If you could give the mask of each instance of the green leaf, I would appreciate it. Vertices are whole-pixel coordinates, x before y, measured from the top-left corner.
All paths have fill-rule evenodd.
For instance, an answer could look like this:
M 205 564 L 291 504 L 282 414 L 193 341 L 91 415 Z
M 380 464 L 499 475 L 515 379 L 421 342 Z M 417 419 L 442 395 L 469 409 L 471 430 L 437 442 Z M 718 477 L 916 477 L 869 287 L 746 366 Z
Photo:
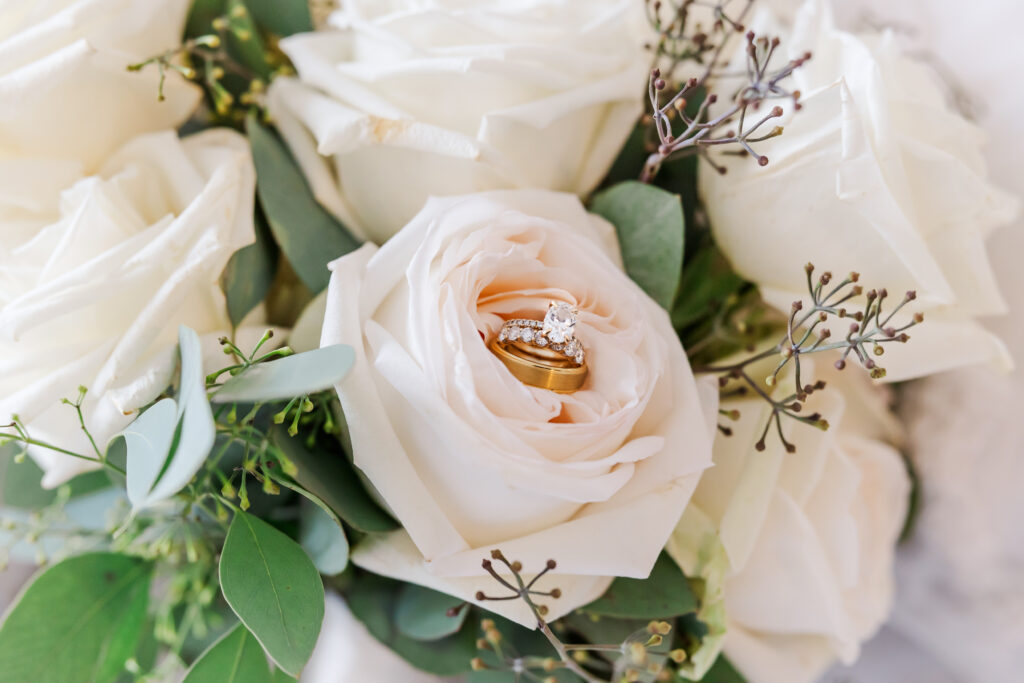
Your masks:
M 229 317 L 233 326 L 237 327 L 244 317 L 264 299 L 274 279 L 279 253 L 271 235 L 262 212 L 258 209 L 255 213 L 255 242 L 242 248 L 234 253 L 228 263 L 221 277 L 221 288 L 225 293 Z
M 238 624 L 234 629 L 223 636 L 204 652 L 188 671 L 183 683 L 271 683 L 271 673 L 262 648 L 259 643 L 242 624 Z
M 347 375 L 355 360 L 354 350 L 350 346 L 337 344 L 280 358 L 254 365 L 224 382 L 210 398 L 213 402 L 224 403 L 234 402 L 251 403 L 290 399 L 330 389 Z
M 284 425 L 274 426 L 271 432 L 272 440 L 296 466 L 298 471 L 294 478 L 297 483 L 320 499 L 348 524 L 361 531 L 369 533 L 390 531 L 399 527 L 398 523 L 379 506 L 366 491 L 354 467 L 348 460 L 338 442 L 332 442 L 334 447 L 330 448 L 320 441 L 309 447 L 299 438 L 289 436 Z
M 428 641 L 436 640 L 452 635 L 461 629 L 466 620 L 469 609 L 459 609 L 454 617 L 447 614 L 449 609 L 463 606 L 464 600 L 414 584 L 407 584 L 398 595 L 395 616 L 397 627 L 402 634 L 415 640 Z
M 128 496 L 133 505 L 141 507 L 146 501 L 170 454 L 178 424 L 178 411 L 175 399 L 166 398 L 159 401 L 145 411 L 129 425 L 122 434 L 128 454 L 128 465 L 126 483 Z
M 238 617 L 259 641 L 278 667 L 290 674 L 297 676 L 311 655 L 318 637 L 324 614 L 324 589 L 319 574 L 306 553 L 295 541 L 260 519 L 241 511 L 237 511 L 228 532 L 223 549 L 219 568 L 221 587 L 225 598 Z
M 345 595 L 348 605 L 352 612 L 367 628 L 373 636 L 415 667 L 440 676 L 454 676 L 469 672 L 471 659 L 477 655 L 475 628 L 467 625 L 451 636 L 427 642 L 415 640 L 402 634 L 394 622 L 395 604 L 402 583 L 376 575 L 366 573 L 359 575 Z
M 716 313 L 727 298 L 744 287 L 745 281 L 732 270 L 716 247 L 710 246 L 699 251 L 686 265 L 683 271 L 679 294 L 671 313 L 673 325 L 678 331 Z
M 23 450 L 19 444 L 12 442 L 0 446 L 0 505 L 23 509 L 38 509 L 50 505 L 56 501 L 58 489 L 42 489 L 41 484 L 44 472 L 32 458 L 26 455 L 21 463 L 13 460 Z M 95 471 L 82 474 L 73 478 L 65 485 L 70 487 L 71 498 L 91 493 L 110 486 L 111 482 L 103 471 Z
M 263 127 L 253 114 L 246 120 L 246 128 L 252 149 L 257 175 L 257 193 L 275 239 L 301 280 L 315 294 L 324 289 L 329 281 L 328 263 L 358 247 L 359 243 L 338 221 L 317 202 L 301 171 L 285 146 L 275 133 Z
M 284 37 L 297 33 L 313 31 L 313 27 L 308 0 L 245 0 L 255 20 L 262 28 L 279 36 Z
M 576 611 L 562 618 L 559 623 L 580 635 L 588 642 L 594 644 L 615 644 L 624 642 L 637 631 L 645 629 L 650 622 L 649 618 L 639 619 L 619 618 Z M 665 645 L 671 644 L 671 640 L 666 638 Z M 673 624 L 673 634 L 675 629 Z
M 701 679 L 701 683 L 747 683 L 746 679 L 737 671 L 724 655 L 720 655 L 717 659 L 715 663 Z
M 584 612 L 611 617 L 645 619 L 666 619 L 696 611 L 699 603 L 690 588 L 688 580 L 676 564 L 666 553 L 661 553 L 648 579 L 617 578 L 601 598 L 581 608 Z
M 293 683 L 297 681 L 297 679 L 289 675 L 285 672 L 279 669 L 275 669 L 272 674 L 272 678 L 271 679 L 272 683 Z
M 40 573 L 20 597 L 0 628 L 0 677 L 6 683 L 67 683 L 73 681 L 108 683 L 114 681 L 135 651 L 146 616 L 151 569 L 148 563 L 123 555 L 108 553 L 93 553 L 70 558 Z
M 331 576 L 338 575 L 347 568 L 349 555 L 349 544 L 343 529 L 332 516 L 316 505 L 307 505 L 303 510 L 300 537 L 300 543 L 309 555 L 320 574 Z
M 646 133 L 650 127 L 640 122 L 633 129 L 621 148 L 608 173 L 602 183 L 602 189 L 626 181 L 635 180 L 640 177 L 647 159 L 653 150 L 647 150 Z
M 247 67 L 265 80 L 269 80 L 272 70 L 266 59 L 267 51 L 253 18 L 243 0 L 227 0 L 225 8 L 225 15 L 228 23 L 227 36 L 227 47 L 231 54 Z
M 226 0 L 193 0 L 186 25 L 186 38 L 192 38 L 211 33 L 213 20 L 224 13 Z
M 205 387 L 205 377 L 202 366 L 202 350 L 197 333 L 182 325 L 179 329 L 179 346 L 181 361 L 180 383 L 177 403 L 171 399 L 161 400 L 135 420 L 123 433 L 127 450 L 127 490 L 134 509 L 144 508 L 171 497 L 187 485 L 205 461 L 215 441 L 216 430 Z
M 649 185 L 634 181 L 626 181 L 594 195 L 590 209 L 607 219 L 616 227 L 626 271 L 642 289 L 666 310 L 671 309 L 679 284 L 683 261 L 684 229 L 683 209 L 679 196 Z

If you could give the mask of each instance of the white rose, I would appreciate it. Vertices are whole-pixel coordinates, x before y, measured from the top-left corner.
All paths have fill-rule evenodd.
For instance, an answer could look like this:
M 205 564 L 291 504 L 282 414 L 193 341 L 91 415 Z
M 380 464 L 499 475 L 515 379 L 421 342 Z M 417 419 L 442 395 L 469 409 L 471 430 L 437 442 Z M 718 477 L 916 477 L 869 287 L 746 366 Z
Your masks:
M 1015 201 L 989 184 L 980 150 L 985 135 L 951 109 L 929 68 L 903 55 L 893 34 L 858 36 L 835 29 L 828 3 L 812 0 L 800 9 L 792 36 L 783 40 L 794 56 L 810 49 L 814 57 L 795 73 L 793 87 L 802 91 L 802 110 L 785 123 L 785 134 L 758 147 L 771 161 L 763 170 L 749 159 L 725 160 L 729 171 L 723 177 L 705 167 L 701 174 L 701 189 L 716 240 L 738 272 L 759 285 L 768 301 L 787 312 L 793 300 L 807 298 L 802 266 L 807 261 L 839 275 L 858 270 L 870 286 L 887 288 L 896 301 L 909 289 L 919 293 L 913 309 L 927 311 L 925 324 L 912 330 L 909 344 L 888 344 L 884 365 L 892 382 L 986 360 L 1006 367 L 1011 361 L 1002 343 L 975 321 L 975 317 L 1005 312 L 983 245 L 990 231 L 1015 215 Z
M 86 422 L 101 448 L 134 418 L 131 412 L 151 401 L 168 385 L 175 363 L 178 325 L 185 324 L 204 335 L 231 331 L 218 279 L 231 253 L 253 240 L 253 195 L 255 176 L 246 139 L 230 130 L 211 130 L 179 140 L 173 131 L 143 135 L 129 142 L 102 165 L 96 175 L 85 175 L 79 162 L 40 159 L 0 160 L 0 422 L 15 413 L 26 423 L 30 436 L 83 454 L 93 455 L 72 409 L 59 403 L 62 397 L 74 398 L 80 385 L 90 390 L 84 407 Z M 36 447 L 29 452 L 45 470 L 44 486 L 54 487 L 92 464 Z
M 355 460 L 405 529 L 370 538 L 354 552 L 353 561 L 373 571 L 472 600 L 478 590 L 500 595 L 503 589 L 482 571 L 481 562 L 494 547 L 524 564 L 524 572 L 539 571 L 550 558 L 558 561 L 557 575 L 544 581 L 562 591 L 562 599 L 549 601 L 552 619 L 601 595 L 613 576 L 646 577 L 710 459 L 710 436 L 717 392 L 705 383 L 701 396 L 668 315 L 622 272 L 612 226 L 587 213 L 574 195 L 535 190 L 513 190 L 431 200 L 413 221 L 380 249 L 370 244 L 333 262 L 321 343 L 346 343 L 356 348 L 357 364 L 338 390 L 350 429 Z M 516 379 L 486 345 L 507 318 L 519 314 L 539 317 L 553 298 L 579 307 L 578 337 L 586 349 L 590 374 L 582 390 L 564 395 L 528 386 Z M 536 623 L 521 601 L 486 602 L 484 606 L 531 627 Z
M 905 518 L 909 493 L 909 480 L 900 453 L 883 440 L 900 429 L 893 416 L 887 412 L 885 396 L 863 373 L 827 371 L 818 374 L 829 386 L 811 398 L 805 410 L 820 411 L 832 425 L 826 432 L 791 421 L 785 422 L 788 437 L 798 445 L 796 453 L 787 453 L 781 441 L 770 433 L 763 452 L 754 449 L 771 412 L 767 402 L 757 398 L 723 401 L 722 410 L 740 410 L 740 420 L 728 423 L 734 434 L 716 438 L 713 451 L 714 466 L 703 475 L 686 515 L 708 519 L 724 550 L 725 654 L 751 683 L 811 683 L 837 658 L 848 664 L 857 659 L 860 643 L 872 635 L 887 617 L 892 604 L 894 547 Z M 682 524 L 667 549 L 686 571 L 693 572 L 694 536 Z M 804 372 L 812 369 L 805 359 Z
M 640 113 L 647 61 L 642 48 L 643 5 L 635 0 L 544 0 L 521 4 L 490 0 L 472 3 L 450 0 L 380 2 L 376 0 L 354 0 L 330 18 L 333 29 L 290 37 L 280 44 L 298 70 L 298 79 L 277 79 L 270 91 L 269 107 L 321 202 L 355 230 L 380 243 L 392 235 L 417 213 L 430 195 L 451 195 L 502 188 L 543 188 L 586 195 L 602 180 Z
M 0 2 L 0 159 L 21 156 L 32 156 L 81 160 L 89 173 L 125 141 L 141 133 L 176 127 L 188 117 L 199 101 L 200 92 L 175 72 L 168 73 L 164 89 L 166 101 L 158 101 L 158 75 L 155 66 L 139 73 L 128 72 L 126 67 L 179 45 L 190 1 L 186 0 L 43 0 L 36 2 Z
M 417 670 L 386 646 L 375 639 L 366 628 L 351 612 L 341 597 L 329 592 L 326 596 L 325 612 L 319 638 L 311 658 L 302 673 L 302 683 L 351 683 L 355 681 L 371 681 L 403 683 L 442 683 L 440 678 Z

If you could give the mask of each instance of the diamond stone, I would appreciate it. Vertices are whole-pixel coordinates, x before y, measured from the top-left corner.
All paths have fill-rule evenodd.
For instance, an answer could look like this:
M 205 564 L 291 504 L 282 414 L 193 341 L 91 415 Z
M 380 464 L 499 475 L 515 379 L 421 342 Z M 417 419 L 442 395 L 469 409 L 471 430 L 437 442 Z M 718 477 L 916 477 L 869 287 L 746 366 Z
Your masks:
M 521 332 L 520 338 L 525 342 L 529 343 L 533 340 L 534 336 L 534 330 L 531 328 L 524 328 Z
M 519 327 L 513 326 L 509 331 L 508 336 L 508 340 L 515 341 L 519 339 L 521 331 Z
M 538 334 L 534 341 L 535 346 L 543 347 L 547 346 L 548 340 L 542 335 Z
M 563 302 L 551 302 L 545 316 L 543 323 L 543 332 L 551 342 L 563 343 L 573 338 L 574 330 L 577 320 L 577 312 L 570 304 Z
M 556 351 L 561 351 L 563 348 L 563 344 L 557 343 L 553 343 L 555 344 L 552 344 L 551 348 Z
M 508 333 L 507 329 L 503 328 L 500 332 L 498 338 L 499 341 L 502 342 L 506 341 L 508 337 Z
M 584 359 L 584 352 L 580 349 L 575 355 L 574 359 L 577 364 L 582 364 Z
M 575 356 L 580 349 L 579 342 L 573 338 L 569 343 L 565 345 L 565 353 L 570 356 Z

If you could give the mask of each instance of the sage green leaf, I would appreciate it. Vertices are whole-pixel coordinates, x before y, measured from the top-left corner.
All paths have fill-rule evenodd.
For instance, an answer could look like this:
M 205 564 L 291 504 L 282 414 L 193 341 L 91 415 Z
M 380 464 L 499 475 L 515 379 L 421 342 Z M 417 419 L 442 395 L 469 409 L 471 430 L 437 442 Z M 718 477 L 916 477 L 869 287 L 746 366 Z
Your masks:
M 313 503 L 303 507 L 300 537 L 300 543 L 309 555 L 320 574 L 331 576 L 338 575 L 347 568 L 349 555 L 349 544 L 343 529 L 333 516 Z
M 585 612 L 602 616 L 641 619 L 666 619 L 696 611 L 698 607 L 698 602 L 690 587 L 688 580 L 673 560 L 663 551 L 647 579 L 617 578 L 601 598 L 581 608 Z
M 290 437 L 282 424 L 271 430 L 271 439 L 279 447 L 298 469 L 294 477 L 295 481 L 330 507 L 345 522 L 360 531 L 369 533 L 390 531 L 399 527 L 398 523 L 379 506 L 367 492 L 354 467 L 348 460 L 339 442 L 323 439 L 308 448 L 302 439 Z
M 267 51 L 253 18 L 243 0 L 227 0 L 225 7 L 225 15 L 228 25 L 226 32 L 228 50 L 241 63 L 263 79 L 268 80 L 272 70 L 266 59 Z
M 178 426 L 178 410 L 176 400 L 169 398 L 165 398 L 148 408 L 126 428 L 122 434 L 127 452 L 126 486 L 129 499 L 135 507 L 142 507 L 146 502 L 150 492 L 169 456 Z
M 58 489 L 43 489 L 41 483 L 44 472 L 32 458 L 26 455 L 21 462 L 15 462 L 15 458 L 22 450 L 20 444 L 11 442 L 0 446 L 0 505 L 23 509 L 38 509 L 50 505 L 56 501 Z M 110 486 L 111 482 L 104 471 L 95 471 L 78 475 L 65 484 L 70 490 L 70 497 L 75 498 Z
M 345 594 L 348 605 L 352 612 L 367 628 L 373 636 L 415 667 L 439 676 L 454 676 L 470 672 L 470 660 L 477 655 L 476 642 L 477 624 L 467 624 L 455 634 L 437 640 L 421 641 L 410 638 L 401 633 L 393 619 L 397 597 L 403 584 L 374 574 L 360 574 Z
M 225 381 L 209 399 L 215 402 L 222 403 L 236 402 L 247 403 L 287 400 L 329 389 L 342 380 L 352 367 L 356 356 L 352 347 L 338 344 L 324 347 L 254 365 Z
M 242 624 L 238 624 L 235 628 L 223 636 L 204 652 L 188 671 L 183 683 L 272 683 L 271 674 L 266 657 L 260 644 Z
M 129 498 L 135 510 L 147 507 L 173 496 L 188 484 L 204 463 L 215 441 L 216 430 L 205 388 L 205 377 L 202 366 L 202 350 L 197 333 L 182 325 L 179 329 L 179 345 L 181 368 L 178 400 L 164 399 L 145 412 L 123 432 L 127 449 L 127 482 Z M 147 418 L 154 410 L 159 411 Z
M 257 306 L 265 297 L 274 278 L 279 254 L 262 212 L 257 208 L 254 218 L 255 224 L 255 242 L 240 249 L 233 254 L 221 276 L 221 287 L 225 294 L 229 317 L 233 326 L 237 327 L 245 316 Z
M 597 194 L 592 199 L 591 210 L 611 222 L 616 228 L 625 268 L 630 277 L 650 296 L 666 310 L 670 310 L 677 292 L 683 263 L 684 229 L 683 208 L 679 197 L 656 187 L 635 181 L 626 181 Z
M 257 174 L 257 192 L 275 240 L 301 280 L 315 294 L 324 289 L 329 281 L 328 263 L 358 247 L 359 243 L 338 221 L 317 202 L 300 169 L 278 136 L 259 123 L 254 114 L 245 121 Z
M 281 37 L 285 37 L 293 34 L 312 31 L 313 27 L 308 0 L 245 0 L 258 26 Z
M 560 623 L 583 637 L 586 642 L 597 644 L 614 644 L 623 643 L 639 630 L 645 629 L 652 619 L 634 619 L 603 616 L 576 610 L 561 619 Z M 666 638 L 662 646 L 666 648 L 672 643 L 672 638 Z M 676 629 L 673 623 L 672 635 L 676 633 Z
M 701 683 L 747 683 L 746 679 L 737 671 L 724 655 L 720 655 L 717 659 L 715 663 L 701 679 Z
M 698 251 L 686 265 L 683 271 L 678 297 L 671 312 L 672 321 L 675 328 L 680 330 L 705 318 L 713 316 L 719 311 L 726 298 L 740 291 L 745 286 L 745 281 L 733 271 L 716 247 L 709 246 Z
M 414 584 L 407 584 L 398 595 L 395 614 L 395 621 L 400 632 L 404 635 L 415 640 L 432 641 L 449 636 L 459 631 L 465 622 L 469 609 L 460 608 L 464 605 L 464 600 Z M 460 607 L 454 616 L 449 616 L 448 609 Z
M 44 571 L 33 580 L 7 615 L 0 630 L 0 677 L 6 683 L 64 683 L 83 681 L 91 683 L 109 683 L 115 680 L 135 651 L 146 616 L 151 569 L 150 565 L 136 558 L 110 553 L 93 553 L 70 558 Z
M 0 478 L 2 478 L 2 505 L 26 509 L 38 509 L 53 503 L 56 498 L 56 491 L 41 488 L 41 483 L 44 473 L 35 461 L 26 455 L 21 462 L 15 462 L 15 458 L 23 449 L 20 444 L 9 442 L 0 447 Z
M 312 654 L 321 627 L 324 614 L 324 588 L 318 572 L 302 547 L 286 535 L 260 519 L 237 510 L 224 543 L 219 569 L 221 587 L 225 598 L 238 617 L 258 640 L 277 666 L 292 675 L 297 676 Z
M 193 0 L 187 20 L 185 34 L 187 38 L 193 38 L 213 32 L 212 22 L 224 13 L 226 0 Z

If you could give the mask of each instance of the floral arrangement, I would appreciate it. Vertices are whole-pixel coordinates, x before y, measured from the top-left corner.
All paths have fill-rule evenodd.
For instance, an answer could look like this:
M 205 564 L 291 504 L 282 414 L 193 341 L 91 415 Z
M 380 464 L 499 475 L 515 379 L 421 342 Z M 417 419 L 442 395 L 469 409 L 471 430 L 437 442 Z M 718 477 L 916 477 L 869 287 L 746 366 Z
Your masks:
M 0 624 L 0 671 L 9 683 L 410 681 L 449 677 L 470 681 L 810 683 L 835 661 L 850 662 L 888 615 L 895 544 L 911 531 L 916 494 L 891 385 L 963 365 L 1010 362 L 1002 343 L 975 321 L 1004 307 L 982 247 L 988 233 L 1014 216 L 1015 204 L 986 180 L 978 131 L 948 104 L 941 83 L 888 32 L 857 36 L 836 28 L 826 0 L 808 0 L 791 21 L 778 18 L 769 0 L 343 1 L 339 6 L 302 0 L 71 0 L 0 6 L 0 531 L 5 561 L 40 566 Z

